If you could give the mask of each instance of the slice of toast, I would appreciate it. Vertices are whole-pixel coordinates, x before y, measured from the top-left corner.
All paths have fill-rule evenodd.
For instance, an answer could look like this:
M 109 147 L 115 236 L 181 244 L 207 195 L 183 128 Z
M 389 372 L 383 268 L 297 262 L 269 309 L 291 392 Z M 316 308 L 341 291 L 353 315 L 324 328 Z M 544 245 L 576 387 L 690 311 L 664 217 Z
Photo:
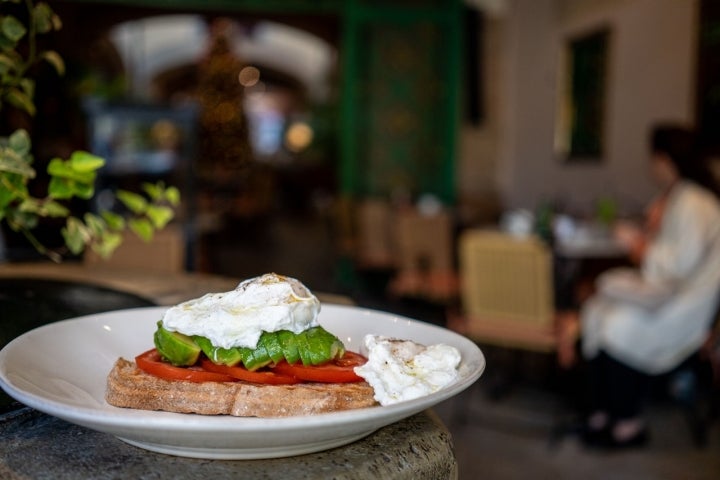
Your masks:
M 141 371 L 134 362 L 119 358 L 107 378 L 106 401 L 113 406 L 147 410 L 159 410 L 181 413 L 192 413 L 208 415 L 228 415 L 248 417 L 280 417 L 308 415 L 374 406 L 373 388 L 365 382 L 325 384 L 321 383 L 302 383 L 291 385 L 269 385 L 244 382 L 193 382 L 162 379 Z

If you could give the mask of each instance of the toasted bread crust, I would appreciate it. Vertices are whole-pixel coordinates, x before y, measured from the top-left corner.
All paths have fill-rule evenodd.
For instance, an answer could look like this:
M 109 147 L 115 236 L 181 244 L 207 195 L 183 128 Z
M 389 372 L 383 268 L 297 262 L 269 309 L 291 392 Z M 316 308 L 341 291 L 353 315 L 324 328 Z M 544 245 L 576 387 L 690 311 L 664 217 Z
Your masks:
M 280 417 L 315 414 L 367 407 L 376 405 L 372 388 L 366 382 L 338 384 L 304 383 L 292 385 L 268 385 L 243 382 L 197 382 L 166 380 L 150 375 L 140 370 L 134 362 L 121 358 L 116 362 L 107 379 L 106 401 L 113 406 L 147 410 L 160 410 L 181 413 L 192 413 L 208 415 L 228 415 L 248 417 Z

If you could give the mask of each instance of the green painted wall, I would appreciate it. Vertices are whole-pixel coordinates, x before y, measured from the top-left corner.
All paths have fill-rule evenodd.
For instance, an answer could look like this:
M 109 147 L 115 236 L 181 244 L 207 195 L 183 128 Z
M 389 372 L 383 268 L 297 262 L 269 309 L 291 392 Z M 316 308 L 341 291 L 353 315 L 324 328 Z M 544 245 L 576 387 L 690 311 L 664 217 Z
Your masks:
M 458 96 L 460 81 L 462 21 L 459 2 L 411 2 L 390 6 L 385 2 L 358 1 L 346 2 L 343 44 L 341 50 L 343 58 L 343 76 L 342 185 L 344 191 L 355 196 L 386 196 L 397 190 L 413 193 L 434 193 L 451 203 L 455 194 L 454 170 L 458 119 Z

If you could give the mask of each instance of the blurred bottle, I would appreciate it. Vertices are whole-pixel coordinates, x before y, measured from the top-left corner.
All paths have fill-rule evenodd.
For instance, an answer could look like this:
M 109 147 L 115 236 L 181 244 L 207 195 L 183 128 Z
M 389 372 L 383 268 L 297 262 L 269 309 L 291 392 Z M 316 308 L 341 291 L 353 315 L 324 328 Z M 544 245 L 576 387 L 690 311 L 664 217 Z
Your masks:
M 611 226 L 617 218 L 617 212 L 618 210 L 617 203 L 614 199 L 607 197 L 598 199 L 596 206 L 596 219 L 602 224 L 606 226 Z
M 554 209 L 550 204 L 546 203 L 539 207 L 536 214 L 535 231 L 538 236 L 549 245 L 552 245 L 554 241 L 554 231 L 553 227 L 554 215 Z

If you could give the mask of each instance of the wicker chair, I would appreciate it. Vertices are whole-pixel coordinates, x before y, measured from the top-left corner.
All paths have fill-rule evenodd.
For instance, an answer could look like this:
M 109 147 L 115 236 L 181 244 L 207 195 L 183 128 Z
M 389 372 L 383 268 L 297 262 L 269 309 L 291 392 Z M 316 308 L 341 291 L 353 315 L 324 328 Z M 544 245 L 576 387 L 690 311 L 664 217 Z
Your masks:
M 453 264 L 453 223 L 449 214 L 443 212 L 424 214 L 414 210 L 397 212 L 394 217 L 397 270 L 389 285 L 390 294 L 401 297 L 414 297 L 440 303 L 448 303 L 455 299 L 457 292 L 457 277 Z
M 460 279 L 461 313 L 450 316 L 448 320 L 450 326 L 477 342 L 506 347 L 542 352 L 551 352 L 557 347 L 557 341 L 553 292 L 552 253 L 542 241 L 534 237 L 517 238 L 500 232 L 480 230 L 467 230 L 460 236 L 458 248 Z

